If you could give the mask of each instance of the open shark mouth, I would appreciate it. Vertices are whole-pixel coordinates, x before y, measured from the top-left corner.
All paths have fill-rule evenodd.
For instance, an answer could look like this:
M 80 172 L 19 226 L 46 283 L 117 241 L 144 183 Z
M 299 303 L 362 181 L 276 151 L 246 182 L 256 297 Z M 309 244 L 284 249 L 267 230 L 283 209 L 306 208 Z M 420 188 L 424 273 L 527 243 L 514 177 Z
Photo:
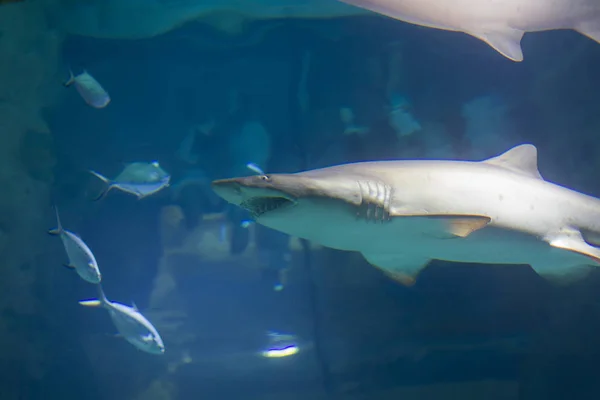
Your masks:
M 241 203 L 240 206 L 248 211 L 255 218 L 259 217 L 266 213 L 294 204 L 293 200 L 283 197 L 253 197 L 246 200 Z

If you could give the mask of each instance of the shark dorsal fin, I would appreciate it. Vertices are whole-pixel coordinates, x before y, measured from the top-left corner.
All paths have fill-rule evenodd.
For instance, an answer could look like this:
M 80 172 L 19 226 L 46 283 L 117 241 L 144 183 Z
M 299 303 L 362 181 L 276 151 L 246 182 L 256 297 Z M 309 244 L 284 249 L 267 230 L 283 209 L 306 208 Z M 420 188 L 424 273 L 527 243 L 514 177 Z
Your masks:
M 539 179 L 544 179 L 538 171 L 537 162 L 537 150 L 535 146 L 531 144 L 522 144 L 511 149 L 495 157 L 483 161 L 483 163 L 489 164 L 504 168 L 520 174 Z

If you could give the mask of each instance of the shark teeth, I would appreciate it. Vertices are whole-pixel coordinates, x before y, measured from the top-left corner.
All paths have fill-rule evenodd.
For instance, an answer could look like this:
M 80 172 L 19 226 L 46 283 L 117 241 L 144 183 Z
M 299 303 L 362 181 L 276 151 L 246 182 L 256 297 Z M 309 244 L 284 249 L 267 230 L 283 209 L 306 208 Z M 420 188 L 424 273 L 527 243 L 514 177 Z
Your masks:
M 284 197 L 254 197 L 246 200 L 241 203 L 240 206 L 248 211 L 255 218 L 256 218 L 266 213 L 280 208 L 293 203 L 292 201 Z

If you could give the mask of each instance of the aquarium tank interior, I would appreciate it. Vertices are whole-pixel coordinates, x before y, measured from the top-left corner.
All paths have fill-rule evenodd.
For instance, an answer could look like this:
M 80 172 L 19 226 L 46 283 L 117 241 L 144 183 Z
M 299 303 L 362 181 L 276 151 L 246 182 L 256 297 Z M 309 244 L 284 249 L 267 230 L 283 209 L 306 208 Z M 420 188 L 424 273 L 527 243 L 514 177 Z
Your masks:
M 0 0 L 0 400 L 591 400 L 600 398 L 600 0 Z

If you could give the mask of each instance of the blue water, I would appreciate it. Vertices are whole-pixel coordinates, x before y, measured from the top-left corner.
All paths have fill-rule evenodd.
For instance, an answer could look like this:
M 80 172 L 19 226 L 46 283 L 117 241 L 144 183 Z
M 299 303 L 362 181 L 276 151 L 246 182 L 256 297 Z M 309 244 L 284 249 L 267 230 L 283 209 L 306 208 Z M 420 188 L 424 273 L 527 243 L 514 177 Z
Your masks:
M 550 284 L 526 266 L 481 266 L 434 263 L 420 275 L 416 286 L 406 288 L 389 279 L 356 255 L 328 249 L 309 250 L 306 243 L 290 249 L 286 235 L 255 224 L 243 224 L 250 216 L 218 199 L 209 189 L 210 180 L 252 174 L 245 164 L 254 163 L 267 172 L 293 172 L 353 161 L 412 158 L 483 159 L 500 153 L 519 143 L 535 143 L 539 152 L 539 168 L 545 179 L 600 197 L 598 169 L 600 114 L 600 46 L 575 32 L 555 31 L 525 35 L 523 63 L 512 63 L 472 37 L 410 25 L 374 16 L 319 20 L 254 21 L 241 35 L 229 36 L 197 21 L 154 37 L 126 40 L 64 34 L 51 84 L 57 93 L 54 102 L 40 111 L 51 133 L 51 143 L 28 143 L 51 153 L 56 163 L 35 178 L 51 176 L 46 207 L 38 212 L 49 230 L 55 224 L 52 203 L 59 207 L 64 226 L 80 235 L 94 252 L 102 271 L 104 291 L 111 300 L 137 305 L 162 334 L 167 350 L 163 357 L 140 352 L 118 337 L 106 311 L 82 308 L 76 301 L 96 296 L 96 289 L 60 265 L 67 261 L 59 240 L 33 238 L 31 247 L 43 246 L 32 263 L 20 267 L 39 269 L 27 287 L 39 304 L 33 313 L 22 313 L 8 300 L 2 311 L 3 330 L 23 341 L 3 349 L 2 400 L 256 399 L 567 399 L 591 399 L 600 396 L 597 374 L 600 357 L 600 274 L 595 271 L 584 280 L 561 288 Z M 103 185 L 86 171 L 93 169 L 113 178 L 131 161 L 156 161 L 172 175 L 171 187 L 142 200 L 113 190 L 101 201 L 93 202 Z M 88 107 L 74 89 L 59 87 L 69 70 L 90 72 L 110 94 L 112 101 L 104 110 Z M 271 360 L 260 353 L 271 345 L 267 330 L 290 334 L 299 353 Z M 408 135 L 396 132 L 390 121 L 393 100 L 406 99 L 406 111 L 423 129 Z M 341 108 L 351 109 L 354 126 L 368 129 L 365 134 L 346 134 Z M 198 159 L 193 165 L 180 158 L 181 145 L 192 131 L 197 134 L 187 150 Z

